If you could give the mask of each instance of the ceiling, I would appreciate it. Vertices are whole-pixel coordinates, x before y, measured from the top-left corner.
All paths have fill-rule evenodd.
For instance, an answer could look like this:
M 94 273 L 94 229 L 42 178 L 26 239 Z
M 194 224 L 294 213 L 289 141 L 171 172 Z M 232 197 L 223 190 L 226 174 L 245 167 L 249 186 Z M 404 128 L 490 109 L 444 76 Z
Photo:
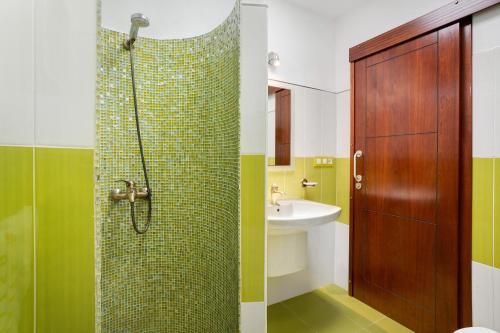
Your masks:
M 370 0 L 285 0 L 307 9 L 318 14 L 331 18 L 335 18 L 343 14 L 348 12 L 357 7 L 370 2 Z

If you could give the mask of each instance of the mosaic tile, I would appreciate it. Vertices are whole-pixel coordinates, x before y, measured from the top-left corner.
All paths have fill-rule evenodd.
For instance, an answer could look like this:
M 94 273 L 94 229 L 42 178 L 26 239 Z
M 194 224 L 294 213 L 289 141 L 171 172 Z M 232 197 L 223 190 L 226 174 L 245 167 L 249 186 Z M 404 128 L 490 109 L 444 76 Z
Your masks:
M 96 171 L 96 210 L 97 232 L 96 238 L 97 306 L 97 332 L 179 332 L 237 332 L 239 313 L 239 57 L 239 2 L 235 9 L 223 24 L 207 34 L 189 39 L 167 40 L 137 39 L 134 50 L 140 122 L 153 196 L 153 216 L 151 228 L 144 236 L 135 234 L 131 225 L 128 202 L 112 203 L 109 198 L 110 189 L 123 186 L 115 181 L 123 178 L 134 180 L 144 186 L 136 134 L 130 72 L 129 53 L 121 47 L 126 35 L 101 28 L 98 32 L 97 128 Z M 136 206 L 140 226 L 145 222 L 147 203 L 142 201 Z

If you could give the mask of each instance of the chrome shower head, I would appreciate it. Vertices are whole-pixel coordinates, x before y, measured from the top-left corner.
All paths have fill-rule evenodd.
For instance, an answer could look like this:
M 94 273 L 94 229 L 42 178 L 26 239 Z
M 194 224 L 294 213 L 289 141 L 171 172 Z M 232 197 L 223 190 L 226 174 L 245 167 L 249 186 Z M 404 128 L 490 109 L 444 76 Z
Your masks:
M 125 48 L 130 49 L 137 38 L 138 34 L 139 28 L 148 27 L 150 23 L 148 18 L 144 15 L 140 13 L 136 13 L 131 16 L 131 26 L 130 30 L 129 37 L 125 42 Z

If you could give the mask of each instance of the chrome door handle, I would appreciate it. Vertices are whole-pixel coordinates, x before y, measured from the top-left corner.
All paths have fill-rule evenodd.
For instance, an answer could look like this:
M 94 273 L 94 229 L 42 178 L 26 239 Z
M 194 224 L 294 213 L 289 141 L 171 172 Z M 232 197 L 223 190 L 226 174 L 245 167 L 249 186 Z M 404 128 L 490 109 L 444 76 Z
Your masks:
M 362 175 L 358 175 L 357 172 L 357 159 L 363 156 L 363 154 L 361 150 L 357 150 L 354 155 L 353 158 L 353 176 L 356 182 L 359 183 L 361 182 L 363 178 Z

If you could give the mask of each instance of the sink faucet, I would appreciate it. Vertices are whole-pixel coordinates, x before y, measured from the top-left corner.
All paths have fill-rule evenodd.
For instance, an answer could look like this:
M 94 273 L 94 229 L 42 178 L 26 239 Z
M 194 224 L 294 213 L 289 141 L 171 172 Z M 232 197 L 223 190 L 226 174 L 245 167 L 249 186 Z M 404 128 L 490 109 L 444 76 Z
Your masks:
M 271 189 L 271 204 L 274 206 L 279 206 L 278 199 L 277 197 L 286 195 L 286 193 L 281 191 L 279 191 L 279 188 L 277 184 L 272 184 Z

